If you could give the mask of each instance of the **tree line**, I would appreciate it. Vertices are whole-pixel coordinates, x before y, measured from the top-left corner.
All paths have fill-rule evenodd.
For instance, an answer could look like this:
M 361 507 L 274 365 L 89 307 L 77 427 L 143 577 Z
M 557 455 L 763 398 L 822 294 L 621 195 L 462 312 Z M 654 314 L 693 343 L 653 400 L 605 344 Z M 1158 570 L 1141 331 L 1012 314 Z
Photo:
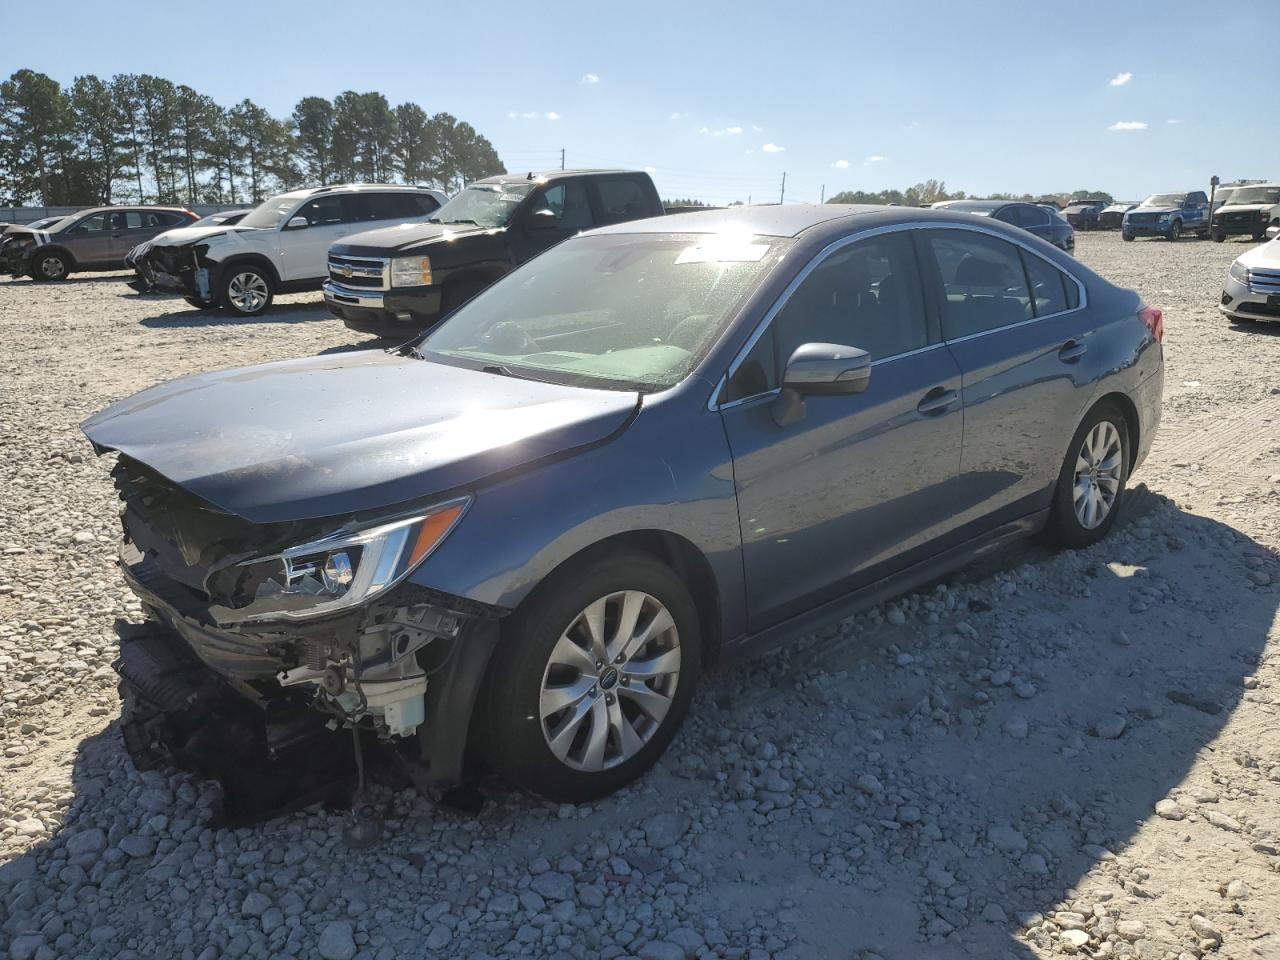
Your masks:
M 119 74 L 105 80 L 93 75 L 78 76 L 67 89 L 45 74 L 22 68 L 0 84 L 0 204 L 53 206 L 145 202 L 181 204 L 259 202 L 279 190 L 346 182 L 403 182 L 437 187 L 450 193 L 470 181 L 506 171 L 491 143 L 467 123 L 443 112 L 431 114 L 411 101 L 393 107 L 382 93 L 345 91 L 334 98 L 303 97 L 288 118 L 277 118 L 248 98 L 227 108 L 188 86 L 146 74 Z
M 995 193 L 984 196 L 968 195 L 963 191 L 947 192 L 945 182 L 932 179 L 901 190 L 892 189 L 875 192 L 857 191 L 843 191 L 832 196 L 826 202 L 841 204 L 895 204 L 907 206 L 926 206 L 939 201 L 973 199 L 1019 201 L 1035 203 L 1053 203 L 1061 207 L 1076 201 L 1097 199 L 1104 200 L 1109 204 L 1114 201 L 1110 194 L 1104 191 L 1079 190 L 1067 193 L 1033 195 L 1029 194 Z

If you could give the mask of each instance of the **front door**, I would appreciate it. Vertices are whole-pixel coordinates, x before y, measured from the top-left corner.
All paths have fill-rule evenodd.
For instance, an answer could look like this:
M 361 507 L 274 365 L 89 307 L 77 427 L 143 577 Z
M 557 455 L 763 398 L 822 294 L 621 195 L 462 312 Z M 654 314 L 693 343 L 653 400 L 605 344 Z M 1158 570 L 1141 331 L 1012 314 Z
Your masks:
M 108 250 L 110 218 L 114 215 L 110 212 L 98 212 L 84 219 L 69 229 L 62 240 L 80 265 L 97 265 L 109 260 Z
M 569 179 L 536 190 L 522 206 L 517 217 L 511 243 L 514 264 L 519 264 L 569 237 L 595 226 L 586 187 L 581 180 Z
M 348 219 L 349 213 L 340 195 L 324 195 L 310 200 L 289 217 L 281 229 L 279 270 L 282 281 L 319 280 L 327 275 L 327 256 L 329 247 L 339 238 L 353 232 L 353 225 Z M 307 220 L 306 226 L 289 226 L 299 218 Z
M 954 505 L 960 519 L 987 528 L 1047 507 L 1068 444 L 1090 396 L 1092 359 L 1088 352 L 1099 348 L 1088 325 L 1077 282 L 1047 260 L 1011 242 L 985 233 L 956 229 L 921 230 L 927 272 L 933 274 L 942 308 L 942 332 L 963 374 L 964 448 L 959 486 L 965 500 Z
M 748 601 L 748 629 L 754 633 L 890 573 L 908 562 L 914 550 L 937 539 L 951 529 L 949 491 L 959 472 L 962 433 L 959 406 L 960 372 L 926 316 L 914 250 L 908 232 L 896 232 L 858 241 L 830 253 L 796 286 L 726 384 L 720 408 L 733 455 Z M 780 427 L 772 415 L 786 360 L 799 345 L 811 342 L 833 343 L 867 350 L 874 360 L 868 385 L 863 394 L 805 397 L 803 419 Z

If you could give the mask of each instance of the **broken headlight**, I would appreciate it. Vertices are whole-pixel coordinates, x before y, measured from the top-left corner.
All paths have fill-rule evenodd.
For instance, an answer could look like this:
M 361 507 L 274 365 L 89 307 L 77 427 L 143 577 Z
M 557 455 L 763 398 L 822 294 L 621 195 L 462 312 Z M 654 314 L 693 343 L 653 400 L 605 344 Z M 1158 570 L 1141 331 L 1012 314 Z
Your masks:
M 332 614 L 360 604 L 401 581 L 447 537 L 467 508 L 471 498 L 460 498 L 434 507 L 418 515 L 366 529 L 346 532 L 287 549 L 276 555 L 244 561 L 222 574 L 232 580 L 227 591 L 233 595 L 232 606 L 218 608 L 214 614 L 222 624 L 270 619 L 301 619 Z

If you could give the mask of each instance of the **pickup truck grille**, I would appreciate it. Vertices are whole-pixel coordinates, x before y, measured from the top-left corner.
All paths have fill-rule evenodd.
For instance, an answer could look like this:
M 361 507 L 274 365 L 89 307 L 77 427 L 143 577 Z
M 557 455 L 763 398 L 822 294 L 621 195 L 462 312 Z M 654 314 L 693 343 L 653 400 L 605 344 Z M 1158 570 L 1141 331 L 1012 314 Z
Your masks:
M 1219 221 L 1228 224 L 1252 224 L 1263 221 L 1255 211 L 1245 211 L 1231 212 L 1223 211 L 1218 214 Z
M 360 258 L 330 255 L 328 259 L 328 276 L 335 282 L 351 288 L 362 288 L 384 290 L 389 288 L 389 260 L 380 258 Z
M 1280 268 L 1249 268 L 1249 288 L 1252 293 L 1262 295 L 1280 295 Z
M 1135 213 L 1129 215 L 1129 219 L 1132 224 L 1152 224 L 1158 222 L 1160 214 L 1150 214 L 1152 213 L 1140 214 Z

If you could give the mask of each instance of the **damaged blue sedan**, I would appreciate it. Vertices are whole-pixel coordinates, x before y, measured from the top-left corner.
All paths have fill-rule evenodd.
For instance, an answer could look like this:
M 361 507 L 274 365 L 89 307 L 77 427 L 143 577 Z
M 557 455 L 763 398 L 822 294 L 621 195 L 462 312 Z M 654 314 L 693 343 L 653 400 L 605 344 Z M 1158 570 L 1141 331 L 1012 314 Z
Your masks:
M 1105 537 L 1122 508 L 1124 487 L 1151 447 L 1161 413 L 1163 314 L 1028 232 L 944 210 L 794 205 L 702 212 L 616 225 L 576 236 L 523 265 L 467 303 L 429 335 L 392 352 L 321 356 L 190 376 L 150 388 L 91 417 L 82 427 L 99 453 L 114 451 L 123 522 L 121 567 L 149 622 L 120 628 L 125 738 L 137 763 L 174 762 L 219 776 L 235 753 L 238 775 L 278 782 L 297 755 L 334 762 L 373 746 L 394 753 L 421 786 L 449 786 L 484 768 L 547 798 L 575 803 L 608 794 L 640 776 L 672 743 L 703 672 L 718 662 L 768 649 L 936 577 L 1011 539 L 1041 532 L 1063 547 L 1080 548 Z

